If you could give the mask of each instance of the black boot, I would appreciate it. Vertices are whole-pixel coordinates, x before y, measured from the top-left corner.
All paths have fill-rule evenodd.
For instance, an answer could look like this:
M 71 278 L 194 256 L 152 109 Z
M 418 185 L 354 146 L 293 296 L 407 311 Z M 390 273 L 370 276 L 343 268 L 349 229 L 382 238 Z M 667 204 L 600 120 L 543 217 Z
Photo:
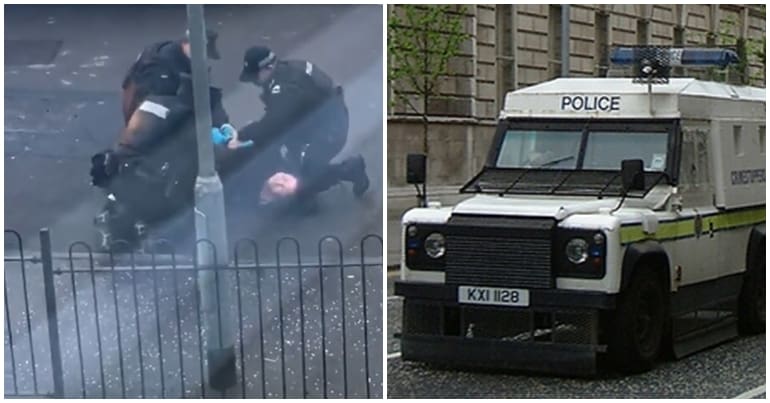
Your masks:
M 95 217 L 94 222 L 95 226 L 102 236 L 100 248 L 106 252 L 111 251 L 114 253 L 123 253 L 131 251 L 136 247 L 139 240 L 138 233 L 139 228 L 135 225 L 137 222 L 129 217 L 129 214 L 125 207 L 110 198 L 101 213 Z
M 366 173 L 366 167 L 364 159 L 361 155 L 358 155 L 349 159 L 344 162 L 343 177 L 344 180 L 352 182 L 353 186 L 353 192 L 355 196 L 360 198 L 368 190 L 370 183 L 369 179 Z

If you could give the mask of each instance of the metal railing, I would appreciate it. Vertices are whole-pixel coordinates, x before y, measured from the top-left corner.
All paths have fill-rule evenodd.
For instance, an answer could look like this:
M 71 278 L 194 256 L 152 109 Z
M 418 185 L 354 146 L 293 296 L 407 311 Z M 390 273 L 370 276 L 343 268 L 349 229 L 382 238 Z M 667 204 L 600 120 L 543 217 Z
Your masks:
M 96 253 L 86 242 L 73 242 L 64 254 L 53 256 L 49 231 L 40 231 L 41 255 L 30 257 L 18 232 L 6 229 L 5 288 L 5 396 L 128 398 L 267 397 L 382 397 L 382 238 L 372 234 L 360 240 L 355 254 L 350 252 L 337 237 L 323 237 L 309 256 L 302 253 L 299 241 L 290 237 L 279 240 L 271 252 L 262 254 L 253 240 L 241 240 L 233 250 L 233 261 L 225 267 L 202 267 L 193 258 L 175 254 L 170 245 L 162 245 L 149 253 Z M 219 317 L 236 318 L 227 330 L 220 319 L 218 331 L 234 334 L 235 387 L 213 390 L 208 372 L 206 333 L 197 286 L 199 272 L 214 271 L 218 299 L 233 302 L 220 305 Z M 17 255 L 8 255 L 13 243 L 18 245 Z

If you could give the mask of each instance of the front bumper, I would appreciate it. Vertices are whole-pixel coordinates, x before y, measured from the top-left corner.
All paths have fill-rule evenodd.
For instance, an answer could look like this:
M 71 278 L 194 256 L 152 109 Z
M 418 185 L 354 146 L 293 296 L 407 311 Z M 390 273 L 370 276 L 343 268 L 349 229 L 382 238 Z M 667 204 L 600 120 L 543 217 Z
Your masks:
M 401 358 L 406 361 L 415 361 L 436 364 L 475 368 L 517 370 L 562 375 L 590 376 L 596 374 L 597 370 L 596 350 L 590 346 L 559 344 L 514 343 L 506 341 L 487 339 L 470 339 L 462 337 L 417 335 L 403 334 L 401 340 Z
M 530 306 L 522 308 L 457 304 L 457 286 L 443 284 L 396 281 L 394 294 L 404 296 L 401 354 L 403 360 L 479 368 L 497 368 L 569 375 L 594 375 L 597 369 L 597 353 L 606 351 L 606 346 L 600 343 L 600 312 L 615 309 L 615 296 L 593 292 L 582 292 L 548 289 L 530 291 Z
M 616 295 L 592 291 L 579 291 L 552 289 L 530 289 L 530 307 L 544 307 L 585 308 L 603 310 L 614 310 L 616 303 Z M 395 283 L 394 294 L 409 299 L 439 301 L 444 303 L 457 305 L 457 292 L 458 286 L 439 283 L 408 282 L 396 279 Z

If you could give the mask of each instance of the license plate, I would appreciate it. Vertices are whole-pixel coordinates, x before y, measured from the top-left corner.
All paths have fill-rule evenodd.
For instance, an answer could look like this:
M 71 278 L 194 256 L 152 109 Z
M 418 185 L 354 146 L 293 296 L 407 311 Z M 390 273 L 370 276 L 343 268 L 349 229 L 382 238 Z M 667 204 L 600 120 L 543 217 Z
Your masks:
M 477 287 L 473 286 L 460 286 L 458 289 L 458 303 L 489 305 L 514 306 L 529 306 L 529 290 L 525 289 L 507 288 Z

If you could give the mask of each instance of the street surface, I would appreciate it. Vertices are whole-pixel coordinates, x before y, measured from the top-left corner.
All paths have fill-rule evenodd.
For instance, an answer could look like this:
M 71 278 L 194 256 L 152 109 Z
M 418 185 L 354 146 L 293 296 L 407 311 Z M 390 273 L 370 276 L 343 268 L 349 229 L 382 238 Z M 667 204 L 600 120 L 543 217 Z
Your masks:
M 42 227 L 51 227 L 55 249 L 63 250 L 74 240 L 94 241 L 98 239 L 90 224 L 103 202 L 100 190 L 89 185 L 90 155 L 112 146 L 122 125 L 119 92 L 124 73 L 142 48 L 155 41 L 182 37 L 186 28 L 186 12 L 183 6 L 116 6 L 6 6 L 5 126 L 5 228 L 15 229 L 37 246 L 37 231 Z M 244 49 L 255 44 L 269 45 L 280 57 L 312 60 L 343 86 L 351 118 L 348 143 L 339 158 L 359 153 L 365 157 L 372 189 L 363 200 L 355 200 L 346 184 L 333 188 L 321 197 L 322 214 L 290 220 L 257 221 L 250 213 L 231 218 L 231 240 L 247 237 L 274 241 L 284 236 L 293 236 L 314 244 L 322 235 L 333 234 L 352 246 L 368 233 L 382 234 L 382 51 L 381 8 L 377 6 L 240 6 L 206 6 L 207 25 L 219 32 L 218 46 L 223 59 L 212 63 L 213 84 L 225 90 L 225 106 L 235 126 L 240 127 L 261 117 L 263 108 L 256 87 L 238 82 Z M 136 21 L 142 21 L 142 28 L 137 30 Z
M 110 273 L 105 256 L 96 256 L 91 274 L 87 248 L 75 244 L 73 262 L 66 258 L 70 246 L 78 240 L 93 245 L 98 239 L 91 222 L 103 203 L 101 191 L 90 186 L 90 156 L 113 145 L 122 124 L 119 87 L 126 71 L 140 50 L 154 41 L 181 38 L 186 30 L 185 6 L 5 6 L 5 228 L 19 231 L 24 245 L 5 233 L 5 257 L 40 258 L 39 229 L 51 228 L 54 257 L 56 299 L 66 396 L 79 397 L 175 397 L 220 396 L 203 386 L 195 273 L 188 265 L 192 245 L 178 246 L 178 268 L 131 272 L 128 256 L 120 257 L 118 273 Z M 239 270 L 238 289 L 223 297 L 241 298 L 241 307 L 231 306 L 239 344 L 243 344 L 244 379 L 225 396 L 272 397 L 364 397 L 382 397 L 382 181 L 382 7 L 376 6 L 212 6 L 204 9 L 208 27 L 218 30 L 221 60 L 212 64 L 213 84 L 224 89 L 224 104 L 236 128 L 261 118 L 263 108 L 256 87 L 237 82 L 245 48 L 258 44 L 270 46 L 281 58 L 311 60 L 343 86 L 350 115 L 349 141 L 338 158 L 362 153 L 372 185 L 363 199 L 355 199 L 346 183 L 321 195 L 319 214 L 302 217 L 262 217 L 242 211 L 228 214 L 228 237 L 232 247 L 241 237 L 257 241 L 262 267 Z M 5 394 L 45 394 L 52 391 L 49 344 L 40 264 L 28 262 L 24 267 L 28 292 L 25 296 L 20 263 L 6 261 Z M 303 266 L 301 284 L 298 269 L 289 267 L 300 260 Z M 339 239 L 319 244 L 319 240 L 327 234 Z M 276 243 L 285 236 L 298 241 L 298 251 L 292 240 Z M 221 275 L 233 281 L 235 270 Z M 33 353 L 38 371 L 30 371 Z M 14 347 L 13 366 L 10 355 L 10 338 Z M 31 320 L 25 319 L 25 298 Z M 364 295 L 362 270 L 367 271 Z M 375 234 L 362 245 L 363 236 Z M 340 256 L 347 266 L 340 270 Z M 299 302 L 300 284 L 304 301 Z M 323 352 L 321 340 L 328 340 Z
M 589 398 L 608 399 L 631 398 L 688 398 L 692 399 L 741 397 L 765 399 L 766 368 L 766 339 L 764 334 L 750 337 L 743 337 L 713 348 L 696 353 L 681 360 L 663 362 L 650 372 L 632 376 L 608 375 L 595 379 L 584 379 L 527 374 L 514 372 L 498 373 L 491 371 L 473 371 L 441 369 L 422 364 L 401 361 L 399 350 L 399 341 L 393 336 L 401 330 L 402 298 L 393 295 L 393 282 L 398 276 L 396 271 L 388 271 L 387 326 L 388 330 L 387 349 L 388 360 L 387 371 L 388 389 L 387 394 L 389 398 L 504 398 L 508 399 L 529 398 Z

